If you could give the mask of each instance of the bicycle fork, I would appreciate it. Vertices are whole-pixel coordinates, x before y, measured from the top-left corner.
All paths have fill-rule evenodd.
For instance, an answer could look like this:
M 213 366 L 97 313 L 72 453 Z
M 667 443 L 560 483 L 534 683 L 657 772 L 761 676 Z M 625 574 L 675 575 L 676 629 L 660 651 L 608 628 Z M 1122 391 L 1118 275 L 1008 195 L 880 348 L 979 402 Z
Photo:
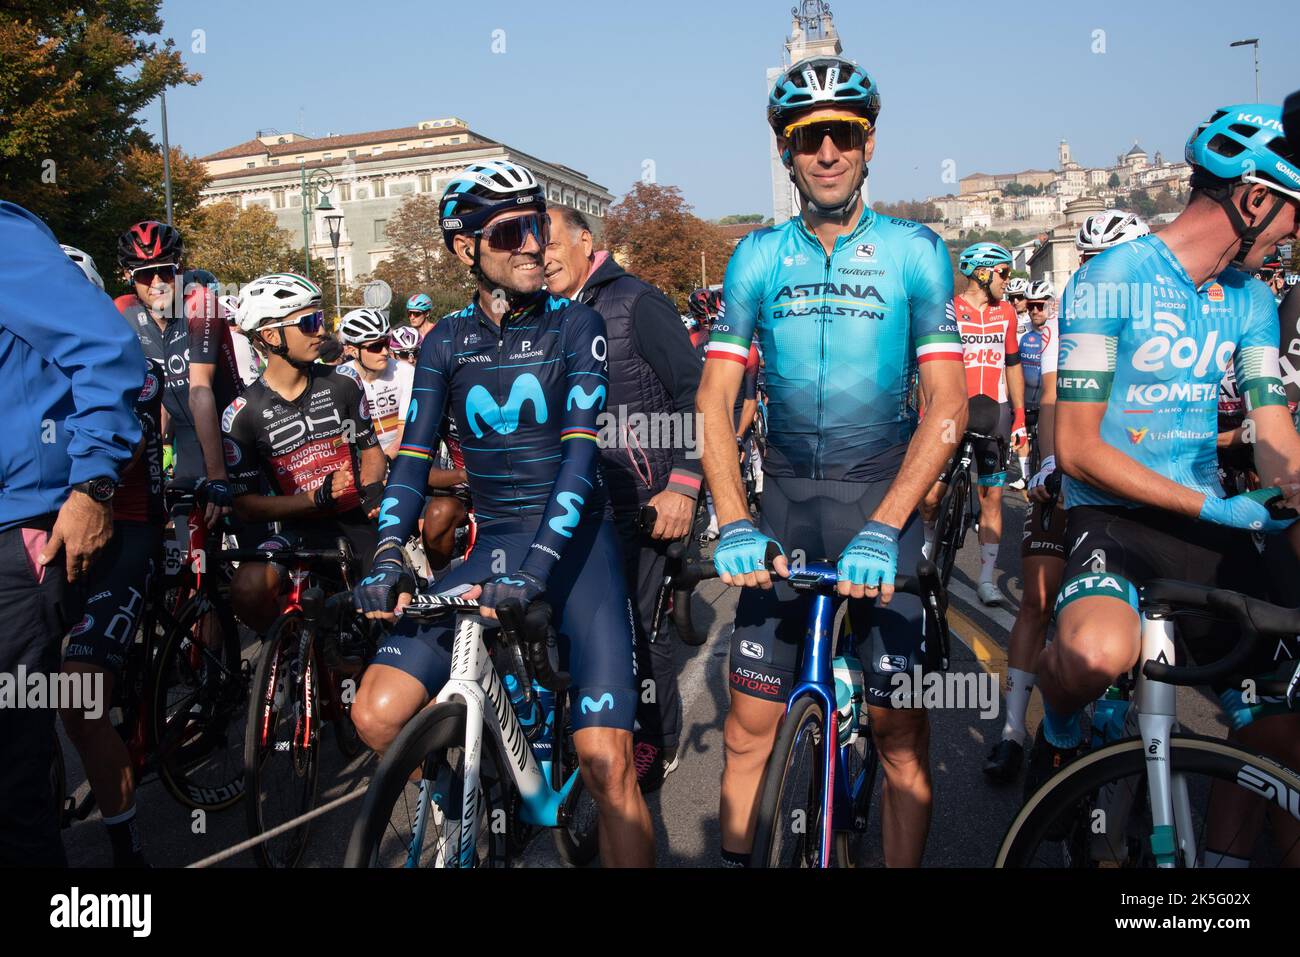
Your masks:
M 1193 834 L 1191 808 L 1185 777 L 1171 770 L 1170 757 L 1172 752 L 1170 739 L 1176 724 L 1176 686 L 1140 678 L 1137 703 L 1139 707 L 1138 722 L 1144 749 L 1152 824 L 1150 847 L 1159 868 L 1177 867 L 1180 851 L 1185 866 L 1194 867 L 1197 855 Z M 1148 610 L 1142 617 L 1140 662 L 1154 660 L 1171 664 L 1175 662 L 1174 627 L 1171 619 L 1153 616 Z

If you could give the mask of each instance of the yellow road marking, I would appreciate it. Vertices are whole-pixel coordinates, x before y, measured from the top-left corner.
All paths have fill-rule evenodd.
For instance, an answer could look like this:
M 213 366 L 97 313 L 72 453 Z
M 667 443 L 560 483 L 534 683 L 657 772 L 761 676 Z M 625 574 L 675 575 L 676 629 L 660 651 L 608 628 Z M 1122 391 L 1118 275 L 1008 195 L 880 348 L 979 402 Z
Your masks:
M 950 605 L 948 611 L 948 619 L 952 634 L 970 649 L 982 668 L 988 673 L 998 677 L 1002 693 L 1006 693 L 1007 656 L 1000 644 L 970 618 Z M 1030 699 L 1026 717 L 1026 727 L 1036 727 L 1042 716 L 1041 697 L 1033 694 Z

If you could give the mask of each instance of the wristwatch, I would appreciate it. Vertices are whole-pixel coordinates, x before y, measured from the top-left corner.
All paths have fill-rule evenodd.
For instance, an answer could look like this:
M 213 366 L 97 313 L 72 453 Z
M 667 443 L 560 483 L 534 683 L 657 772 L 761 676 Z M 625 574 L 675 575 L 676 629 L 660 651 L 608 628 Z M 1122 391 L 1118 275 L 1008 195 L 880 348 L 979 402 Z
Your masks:
M 104 504 L 110 503 L 116 490 L 116 482 L 112 478 L 100 477 L 73 485 L 71 490 L 80 492 L 90 497 L 97 503 Z

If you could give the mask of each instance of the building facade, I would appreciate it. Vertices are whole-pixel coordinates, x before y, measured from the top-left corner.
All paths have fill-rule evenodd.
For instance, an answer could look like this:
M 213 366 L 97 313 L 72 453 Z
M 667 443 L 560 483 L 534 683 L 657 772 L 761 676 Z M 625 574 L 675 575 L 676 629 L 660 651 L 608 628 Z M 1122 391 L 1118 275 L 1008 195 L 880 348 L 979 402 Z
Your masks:
M 260 205 L 275 214 L 277 225 L 289 231 L 297 247 L 302 249 L 305 225 L 310 253 L 333 267 L 334 251 L 325 218 L 330 213 L 316 209 L 318 194 L 309 186 L 307 217 L 303 215 L 303 182 L 327 181 L 329 204 L 344 216 L 338 250 L 340 276 L 346 284 L 369 274 L 395 251 L 386 236 L 386 224 L 408 197 L 423 195 L 438 197 L 459 171 L 474 162 L 502 159 L 523 164 L 534 173 L 551 203 L 568 205 L 588 215 L 597 231 L 614 197 L 606 188 L 589 180 L 583 173 L 558 163 L 545 161 L 471 130 L 462 119 L 450 117 L 422 121 L 411 127 L 317 138 L 260 131 L 253 139 L 202 158 L 211 180 L 201 194 L 203 203 L 229 202 L 241 208 Z

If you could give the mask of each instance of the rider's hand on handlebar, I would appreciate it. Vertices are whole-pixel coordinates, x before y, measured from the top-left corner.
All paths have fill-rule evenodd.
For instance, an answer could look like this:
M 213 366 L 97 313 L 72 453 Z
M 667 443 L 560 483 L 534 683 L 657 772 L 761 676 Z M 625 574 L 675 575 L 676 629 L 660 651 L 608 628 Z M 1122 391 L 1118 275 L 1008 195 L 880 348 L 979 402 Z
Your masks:
M 1047 503 L 1054 497 L 1052 493 L 1046 486 L 1047 479 L 1057 470 L 1054 456 L 1048 456 L 1043 460 L 1039 471 L 1030 479 L 1027 493 L 1030 500 L 1042 503 Z
M 228 480 L 207 480 L 201 484 L 206 491 L 206 503 L 204 513 L 204 520 L 208 529 L 213 529 L 221 519 L 233 511 L 233 496 Z
M 391 559 L 375 563 L 370 573 L 358 583 L 353 592 L 357 609 L 369 618 L 391 622 L 396 620 L 410 603 L 414 592 L 414 579 L 402 560 Z
M 519 599 L 526 607 L 545 591 L 545 584 L 535 577 L 521 571 L 511 574 L 499 576 L 483 583 L 477 595 L 466 593 L 465 598 L 478 598 L 480 605 L 480 614 L 485 618 L 496 619 L 495 608 L 503 602 L 510 599 Z
M 1275 534 L 1286 530 L 1296 521 L 1297 513 L 1294 508 L 1288 508 L 1286 503 L 1293 500 L 1300 490 L 1300 486 L 1289 485 L 1262 489 L 1224 498 L 1211 495 L 1205 497 L 1199 516 L 1202 520 L 1228 527 L 1267 534 Z
M 747 518 L 722 525 L 713 558 L 714 565 L 723 583 L 740 587 L 772 588 L 772 576 L 767 567 L 767 556 L 770 546 L 774 546 L 777 553 L 772 563 L 772 569 L 782 578 L 789 578 L 788 564 L 781 545 L 762 533 Z
M 892 598 L 897 571 L 899 530 L 881 522 L 869 521 L 844 549 L 837 564 L 838 581 L 836 590 L 839 595 L 854 598 L 875 598 L 879 593 L 882 603 L 887 604 Z

